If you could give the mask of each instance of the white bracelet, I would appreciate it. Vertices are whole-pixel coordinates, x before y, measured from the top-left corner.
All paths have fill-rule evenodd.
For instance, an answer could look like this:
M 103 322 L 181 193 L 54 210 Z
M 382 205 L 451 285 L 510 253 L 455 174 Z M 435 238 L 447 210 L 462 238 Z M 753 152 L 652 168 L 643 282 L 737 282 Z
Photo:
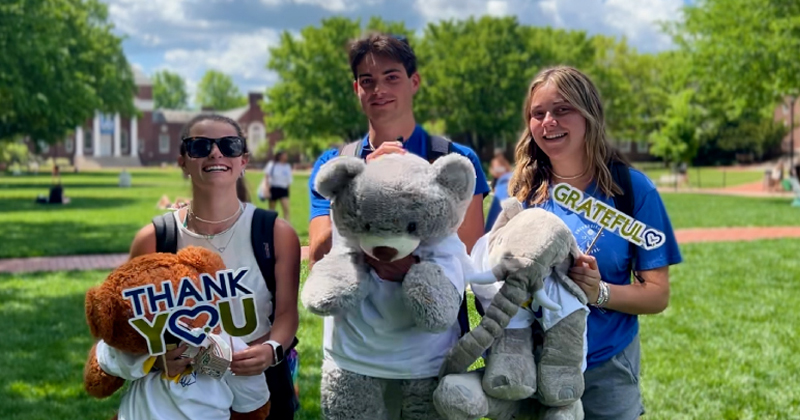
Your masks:
M 597 301 L 592 305 L 598 307 L 604 307 L 608 301 L 610 296 L 610 289 L 607 283 L 601 280 L 599 284 L 599 291 Z

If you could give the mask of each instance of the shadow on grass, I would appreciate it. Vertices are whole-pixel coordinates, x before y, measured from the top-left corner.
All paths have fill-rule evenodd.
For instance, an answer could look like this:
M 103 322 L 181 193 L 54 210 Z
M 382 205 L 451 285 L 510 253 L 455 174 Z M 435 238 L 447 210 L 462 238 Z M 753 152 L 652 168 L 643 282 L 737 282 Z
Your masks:
M 88 182 L 75 183 L 63 182 L 62 185 L 67 196 L 70 190 L 75 190 L 88 189 L 92 190 L 101 189 L 123 189 L 116 183 L 86 183 Z M 7 184 L 2 187 L 6 189 L 18 189 L 22 190 L 29 189 L 40 190 L 42 194 L 48 194 L 52 184 L 48 181 L 44 181 L 40 183 L 23 183 Z M 134 181 L 131 188 L 150 188 L 159 186 L 158 184 L 148 183 L 147 184 L 137 183 Z
M 133 198 L 122 197 L 108 198 L 86 197 L 70 197 L 69 194 L 64 194 L 71 199 L 69 203 L 64 205 L 54 204 L 40 204 L 35 202 L 35 195 L 29 199 L 16 197 L 12 198 L 3 198 L 0 202 L 0 213 L 21 212 L 46 212 L 76 210 L 84 210 L 103 209 L 119 207 L 128 205 L 138 202 Z
M 82 371 L 89 350 L 93 341 L 85 321 L 84 312 L 84 293 L 76 293 L 52 297 L 45 297 L 29 291 L 30 287 L 5 287 L 0 290 L 0 313 L 6 326 L 0 345 L 0 371 L 3 377 L 3 384 L 0 388 L 0 418 L 11 420 L 15 419 L 40 420 L 60 418 L 96 420 L 110 419 L 118 409 L 120 393 L 103 400 L 94 399 L 84 392 L 82 384 Z M 72 272 L 61 275 L 64 279 L 77 277 L 86 278 L 86 273 Z M 53 282 L 43 281 L 40 287 L 52 287 Z M 27 277 L 25 281 L 37 282 L 36 277 Z M 0 276 L 1 285 L 9 276 Z
M 70 255 L 93 254 L 122 253 L 127 252 L 133 238 L 142 225 L 137 223 L 116 223 L 96 224 L 82 223 L 70 221 L 60 221 L 56 222 L 19 222 L 0 224 L 0 235 L 3 239 L 0 243 L 0 258 L 10 258 L 31 257 L 47 255 Z

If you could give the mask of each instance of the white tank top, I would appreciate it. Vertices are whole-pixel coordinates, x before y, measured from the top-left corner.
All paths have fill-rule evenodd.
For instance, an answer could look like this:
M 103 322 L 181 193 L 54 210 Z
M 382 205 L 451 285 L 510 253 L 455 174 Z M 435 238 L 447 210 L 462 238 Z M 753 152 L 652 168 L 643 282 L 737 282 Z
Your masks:
M 253 340 L 262 336 L 271 330 L 269 316 L 272 312 L 272 294 L 268 289 L 253 252 L 251 241 L 251 230 L 254 211 L 256 207 L 250 203 L 246 203 L 242 214 L 237 221 L 229 230 L 211 239 L 207 239 L 203 236 L 190 231 L 183 226 L 179 211 L 174 212 L 178 227 L 178 237 L 177 246 L 179 250 L 191 245 L 199 246 L 220 254 L 227 268 L 234 271 L 246 267 L 250 269 L 240 283 L 254 292 L 256 300 L 256 309 L 258 320 L 258 328 L 251 334 L 240 338 L 248 343 Z M 232 303 L 233 320 L 237 326 L 244 326 L 244 320 L 240 298 L 233 298 Z

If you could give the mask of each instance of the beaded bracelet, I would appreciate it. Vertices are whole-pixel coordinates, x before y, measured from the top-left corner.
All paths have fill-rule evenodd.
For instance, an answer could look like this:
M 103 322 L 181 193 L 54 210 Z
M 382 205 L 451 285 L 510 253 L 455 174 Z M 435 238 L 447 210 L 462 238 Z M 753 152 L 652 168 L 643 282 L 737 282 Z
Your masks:
M 599 286 L 599 292 L 597 301 L 592 305 L 598 307 L 603 307 L 608 302 L 610 295 L 610 290 L 608 285 L 605 281 L 600 281 Z

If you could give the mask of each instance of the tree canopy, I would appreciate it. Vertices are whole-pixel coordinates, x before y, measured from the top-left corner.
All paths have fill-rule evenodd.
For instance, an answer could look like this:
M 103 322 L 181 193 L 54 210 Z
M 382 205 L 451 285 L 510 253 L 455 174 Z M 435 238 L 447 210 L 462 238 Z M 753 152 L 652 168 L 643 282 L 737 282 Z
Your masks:
M 93 115 L 95 110 L 132 115 L 135 111 L 133 104 L 135 89 L 132 70 L 122 51 L 121 39 L 113 34 L 105 5 L 97 0 L 5 0 L 0 5 L 0 108 L 0 140 L 9 140 L 29 135 L 33 140 L 54 143 L 63 139 L 65 135 Z

